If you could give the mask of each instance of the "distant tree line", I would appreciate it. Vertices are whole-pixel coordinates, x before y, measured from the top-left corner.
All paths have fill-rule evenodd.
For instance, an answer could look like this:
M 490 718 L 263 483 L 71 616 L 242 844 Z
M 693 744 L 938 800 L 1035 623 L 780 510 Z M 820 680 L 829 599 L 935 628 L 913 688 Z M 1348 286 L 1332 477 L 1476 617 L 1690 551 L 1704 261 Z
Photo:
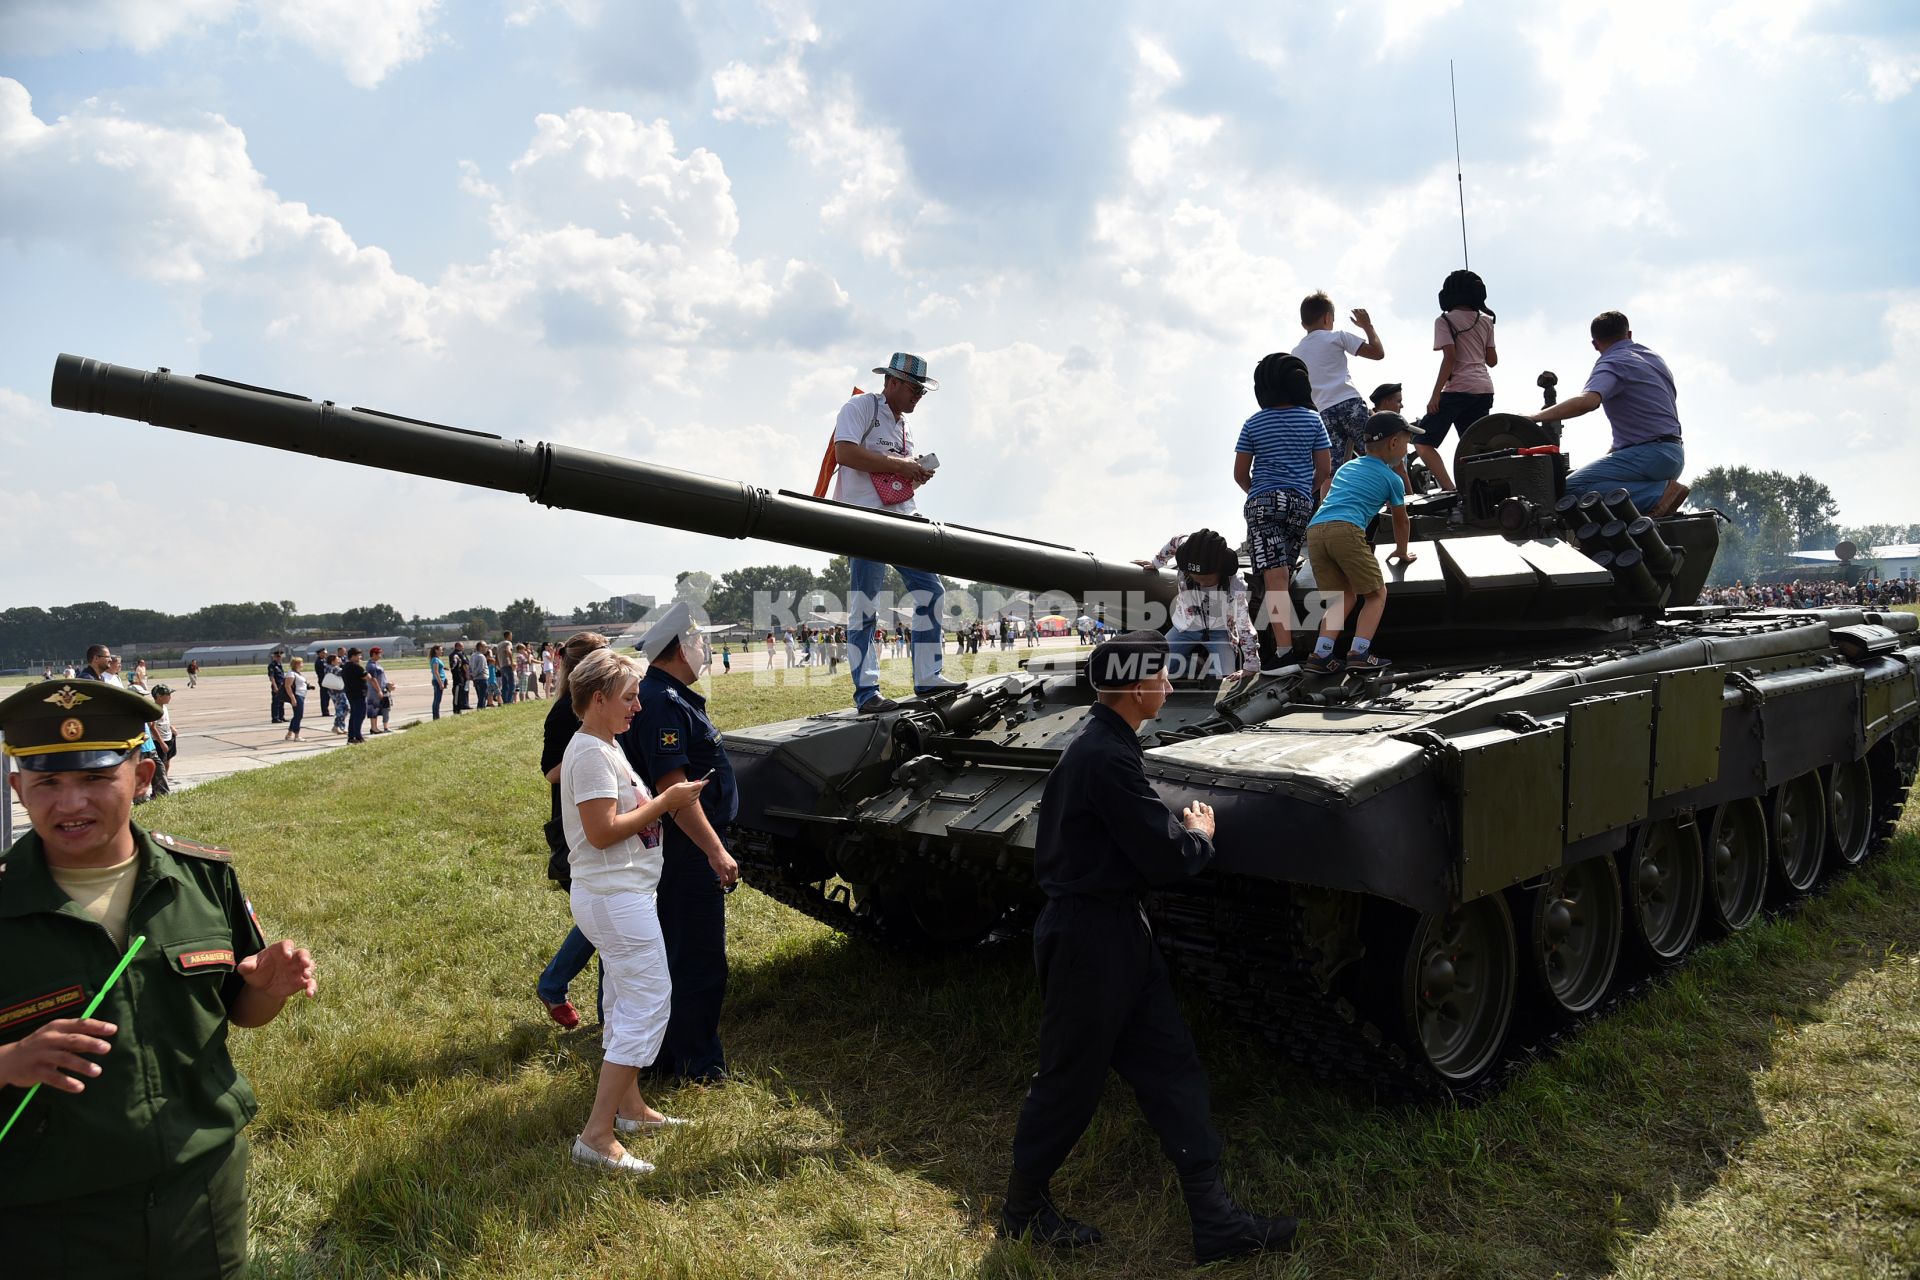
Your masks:
M 27 667 L 46 662 L 79 661 L 92 643 L 165 648 L 328 635 L 410 635 L 424 644 L 440 637 L 434 620 L 404 616 L 394 606 L 383 602 L 330 613 L 299 613 L 291 600 L 213 604 L 186 614 L 122 608 L 101 600 L 48 608 L 18 607 L 0 610 L 0 667 Z M 502 628 L 512 630 L 517 639 L 545 639 L 547 624 L 546 612 L 531 598 L 522 598 L 501 610 L 479 607 L 454 612 L 443 621 L 460 623 L 460 634 L 472 639 L 496 636 Z
M 1740 466 L 1718 466 L 1691 478 L 1688 506 L 1697 510 L 1716 509 L 1728 518 L 1709 584 L 1726 585 L 1738 580 L 1752 581 L 1769 572 L 1794 567 L 1788 556 L 1792 551 L 1831 550 L 1843 539 L 1856 543 L 1863 563 L 1872 547 L 1920 542 L 1920 525 L 1876 524 L 1850 527 L 1838 525 L 1839 508 L 1827 485 L 1804 473 L 1795 475 Z

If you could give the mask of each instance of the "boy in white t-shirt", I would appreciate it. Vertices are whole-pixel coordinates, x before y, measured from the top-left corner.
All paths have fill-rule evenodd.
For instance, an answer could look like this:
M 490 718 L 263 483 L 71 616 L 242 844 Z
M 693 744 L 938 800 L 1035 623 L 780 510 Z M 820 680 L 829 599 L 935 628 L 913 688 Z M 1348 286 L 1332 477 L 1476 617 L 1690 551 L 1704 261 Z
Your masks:
M 1332 463 L 1336 469 L 1348 458 L 1366 453 L 1364 429 L 1371 410 L 1350 377 L 1347 361 L 1349 354 L 1378 361 L 1384 357 L 1384 348 L 1365 309 L 1355 308 L 1349 318 L 1366 336 L 1334 329 L 1335 305 L 1324 292 L 1315 292 L 1301 301 L 1300 320 L 1307 333 L 1291 352 L 1307 365 L 1314 403 L 1332 443 Z

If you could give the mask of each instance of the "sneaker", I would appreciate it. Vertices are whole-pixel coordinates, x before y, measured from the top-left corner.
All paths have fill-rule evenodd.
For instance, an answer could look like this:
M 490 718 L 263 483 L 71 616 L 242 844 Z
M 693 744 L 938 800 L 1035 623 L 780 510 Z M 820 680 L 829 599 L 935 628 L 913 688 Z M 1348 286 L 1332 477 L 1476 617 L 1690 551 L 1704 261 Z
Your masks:
M 1346 670 L 1362 673 L 1376 673 L 1388 669 L 1392 664 L 1390 660 L 1370 650 L 1366 655 L 1357 658 L 1349 656 L 1343 664 Z
M 898 710 L 899 704 L 895 701 L 876 694 L 858 705 L 857 712 L 862 715 L 870 715 Z
M 580 1020 L 579 1012 L 569 999 L 555 1003 L 540 999 L 552 1020 L 563 1028 L 570 1030 L 578 1027 Z
M 573 1141 L 570 1157 L 574 1164 L 606 1171 L 627 1173 L 641 1175 L 654 1172 L 656 1166 L 625 1151 L 619 1158 L 608 1157 L 590 1147 L 581 1138 L 577 1137 Z
M 1333 655 L 1317 656 L 1306 658 L 1300 665 L 1304 672 L 1315 675 L 1325 675 L 1337 672 L 1341 669 L 1341 660 Z

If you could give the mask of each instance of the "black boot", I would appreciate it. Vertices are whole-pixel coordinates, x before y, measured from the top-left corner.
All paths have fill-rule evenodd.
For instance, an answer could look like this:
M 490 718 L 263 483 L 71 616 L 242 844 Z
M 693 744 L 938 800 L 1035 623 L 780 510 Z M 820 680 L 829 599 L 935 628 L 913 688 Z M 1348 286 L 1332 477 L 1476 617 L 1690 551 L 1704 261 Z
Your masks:
M 1252 1214 L 1235 1205 L 1215 1172 L 1181 1179 L 1191 1218 L 1196 1266 L 1261 1252 L 1291 1250 L 1298 1225 L 1296 1218 L 1284 1216 L 1269 1217 Z
M 1009 1239 L 1029 1238 L 1033 1244 L 1059 1249 L 1074 1249 L 1101 1244 L 1105 1238 L 1097 1228 L 1062 1215 L 1045 1189 L 1034 1190 L 1016 1183 L 1011 1184 L 1000 1214 L 997 1235 Z

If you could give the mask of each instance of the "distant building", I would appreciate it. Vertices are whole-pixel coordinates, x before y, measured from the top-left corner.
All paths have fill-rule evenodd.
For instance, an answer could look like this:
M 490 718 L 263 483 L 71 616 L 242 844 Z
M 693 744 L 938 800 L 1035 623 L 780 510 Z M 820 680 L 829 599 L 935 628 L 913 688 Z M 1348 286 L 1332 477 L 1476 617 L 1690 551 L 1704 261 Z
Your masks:
M 289 654 L 309 652 L 311 647 L 306 650 L 296 648 L 292 642 L 270 640 L 240 644 L 200 645 L 187 648 L 182 654 L 182 662 L 196 662 L 202 666 L 253 665 L 266 663 L 275 649 L 281 649 Z
M 1860 551 L 1852 561 L 1852 568 L 1863 573 L 1870 568 L 1875 569 L 1881 579 L 1910 579 L 1920 575 L 1920 544 L 1897 544 Z M 1797 551 L 1788 554 L 1790 559 L 1813 568 L 1832 571 L 1842 563 L 1834 550 L 1819 551 Z
M 331 652 L 335 648 L 359 648 L 364 652 L 375 646 L 382 647 L 384 657 L 401 657 L 410 656 L 421 651 L 410 636 L 376 636 L 372 637 L 345 637 L 302 640 L 296 646 L 289 649 L 289 653 L 297 653 L 304 657 L 309 657 L 321 647 Z
M 335 647 L 360 648 L 363 652 L 376 645 L 382 647 L 384 657 L 402 657 L 414 655 L 420 651 L 410 636 L 380 636 L 290 640 L 270 640 L 240 644 L 198 645 L 185 649 L 181 658 L 182 663 L 192 661 L 204 666 L 255 665 L 267 663 L 276 648 L 284 651 L 287 656 L 310 658 L 317 649 L 324 647 L 330 651 Z

